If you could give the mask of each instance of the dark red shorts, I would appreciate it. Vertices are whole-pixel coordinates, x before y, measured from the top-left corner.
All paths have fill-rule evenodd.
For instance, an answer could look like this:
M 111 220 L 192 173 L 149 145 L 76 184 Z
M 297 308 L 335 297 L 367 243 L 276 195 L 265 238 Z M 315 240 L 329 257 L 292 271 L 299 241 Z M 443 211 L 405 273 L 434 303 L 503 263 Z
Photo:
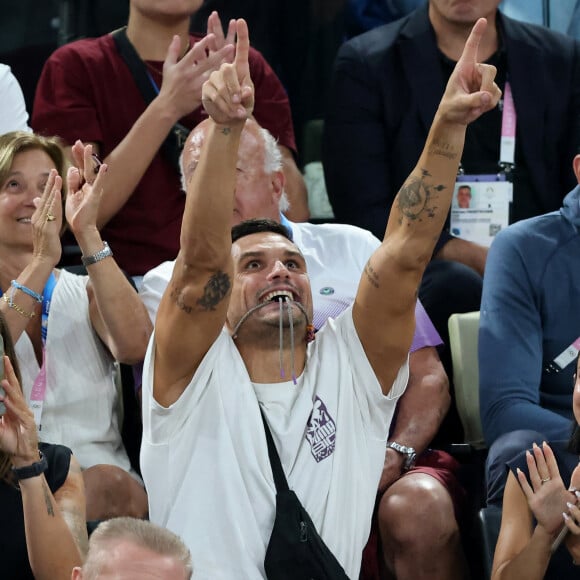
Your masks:
M 408 474 L 419 473 L 424 473 L 436 479 L 446 488 L 452 499 L 455 511 L 455 516 L 459 521 L 466 494 L 458 479 L 459 463 L 450 455 L 442 451 L 429 449 L 418 457 L 415 467 L 409 470 Z M 380 580 L 379 558 L 382 558 L 377 513 L 381 495 L 377 497 L 371 525 L 371 530 L 368 542 L 363 551 L 360 580 Z

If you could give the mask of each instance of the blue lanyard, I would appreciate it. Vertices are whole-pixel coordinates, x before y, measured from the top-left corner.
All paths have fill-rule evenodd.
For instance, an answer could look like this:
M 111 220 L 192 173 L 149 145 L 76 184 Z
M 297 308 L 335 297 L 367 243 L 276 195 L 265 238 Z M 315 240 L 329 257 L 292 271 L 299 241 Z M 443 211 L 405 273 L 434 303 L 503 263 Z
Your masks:
M 54 289 L 56 285 L 56 277 L 52 271 L 45 285 L 43 292 L 42 312 L 41 329 L 41 334 L 43 345 L 43 347 L 46 343 L 48 328 L 48 320 L 51 301 Z
M 157 95 L 159 94 L 160 90 L 149 71 L 146 71 L 146 73 Z
M 280 212 L 279 217 L 280 215 L 280 221 L 281 225 L 285 226 L 288 231 L 289 234 L 291 239 L 293 240 L 293 232 L 292 228 L 291 223 L 285 216 L 284 214 Z
M 48 318 L 52 296 L 57 282 L 54 272 L 51 273 L 45 285 L 43 292 L 42 310 L 41 329 L 41 334 L 43 345 L 43 347 L 46 343 L 48 328 Z M 3 292 L 0 288 L 0 298 L 3 294 Z

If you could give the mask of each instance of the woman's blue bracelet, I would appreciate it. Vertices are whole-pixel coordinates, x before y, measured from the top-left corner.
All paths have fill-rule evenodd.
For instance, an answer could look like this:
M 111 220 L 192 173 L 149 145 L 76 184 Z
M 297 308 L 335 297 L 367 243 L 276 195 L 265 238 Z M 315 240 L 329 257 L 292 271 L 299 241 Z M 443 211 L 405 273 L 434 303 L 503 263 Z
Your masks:
M 43 296 L 37 293 L 31 289 L 27 287 L 22 285 L 15 280 L 11 280 L 11 286 L 16 289 L 21 291 L 29 296 L 33 298 L 39 303 L 41 303 L 43 299 Z

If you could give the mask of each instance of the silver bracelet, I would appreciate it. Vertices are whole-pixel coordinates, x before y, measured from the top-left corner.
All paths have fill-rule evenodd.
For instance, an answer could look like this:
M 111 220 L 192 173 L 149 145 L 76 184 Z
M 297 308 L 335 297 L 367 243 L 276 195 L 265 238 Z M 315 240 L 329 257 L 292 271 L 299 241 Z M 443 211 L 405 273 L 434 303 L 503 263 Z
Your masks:
M 106 241 L 103 242 L 104 246 L 103 249 L 90 256 L 82 256 L 81 259 L 82 263 L 85 267 L 96 263 L 108 257 L 112 257 L 113 253 Z

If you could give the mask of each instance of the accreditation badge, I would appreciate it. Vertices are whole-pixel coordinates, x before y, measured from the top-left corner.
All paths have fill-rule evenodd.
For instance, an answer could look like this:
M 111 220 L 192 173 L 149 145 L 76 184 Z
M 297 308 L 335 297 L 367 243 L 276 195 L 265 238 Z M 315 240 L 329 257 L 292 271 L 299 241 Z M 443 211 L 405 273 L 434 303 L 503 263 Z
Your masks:
M 450 233 L 454 236 L 488 247 L 490 246 L 496 234 L 502 229 L 508 226 L 510 204 L 513 198 L 513 184 L 505 178 L 504 173 L 487 175 L 460 175 L 455 185 L 450 216 Z

